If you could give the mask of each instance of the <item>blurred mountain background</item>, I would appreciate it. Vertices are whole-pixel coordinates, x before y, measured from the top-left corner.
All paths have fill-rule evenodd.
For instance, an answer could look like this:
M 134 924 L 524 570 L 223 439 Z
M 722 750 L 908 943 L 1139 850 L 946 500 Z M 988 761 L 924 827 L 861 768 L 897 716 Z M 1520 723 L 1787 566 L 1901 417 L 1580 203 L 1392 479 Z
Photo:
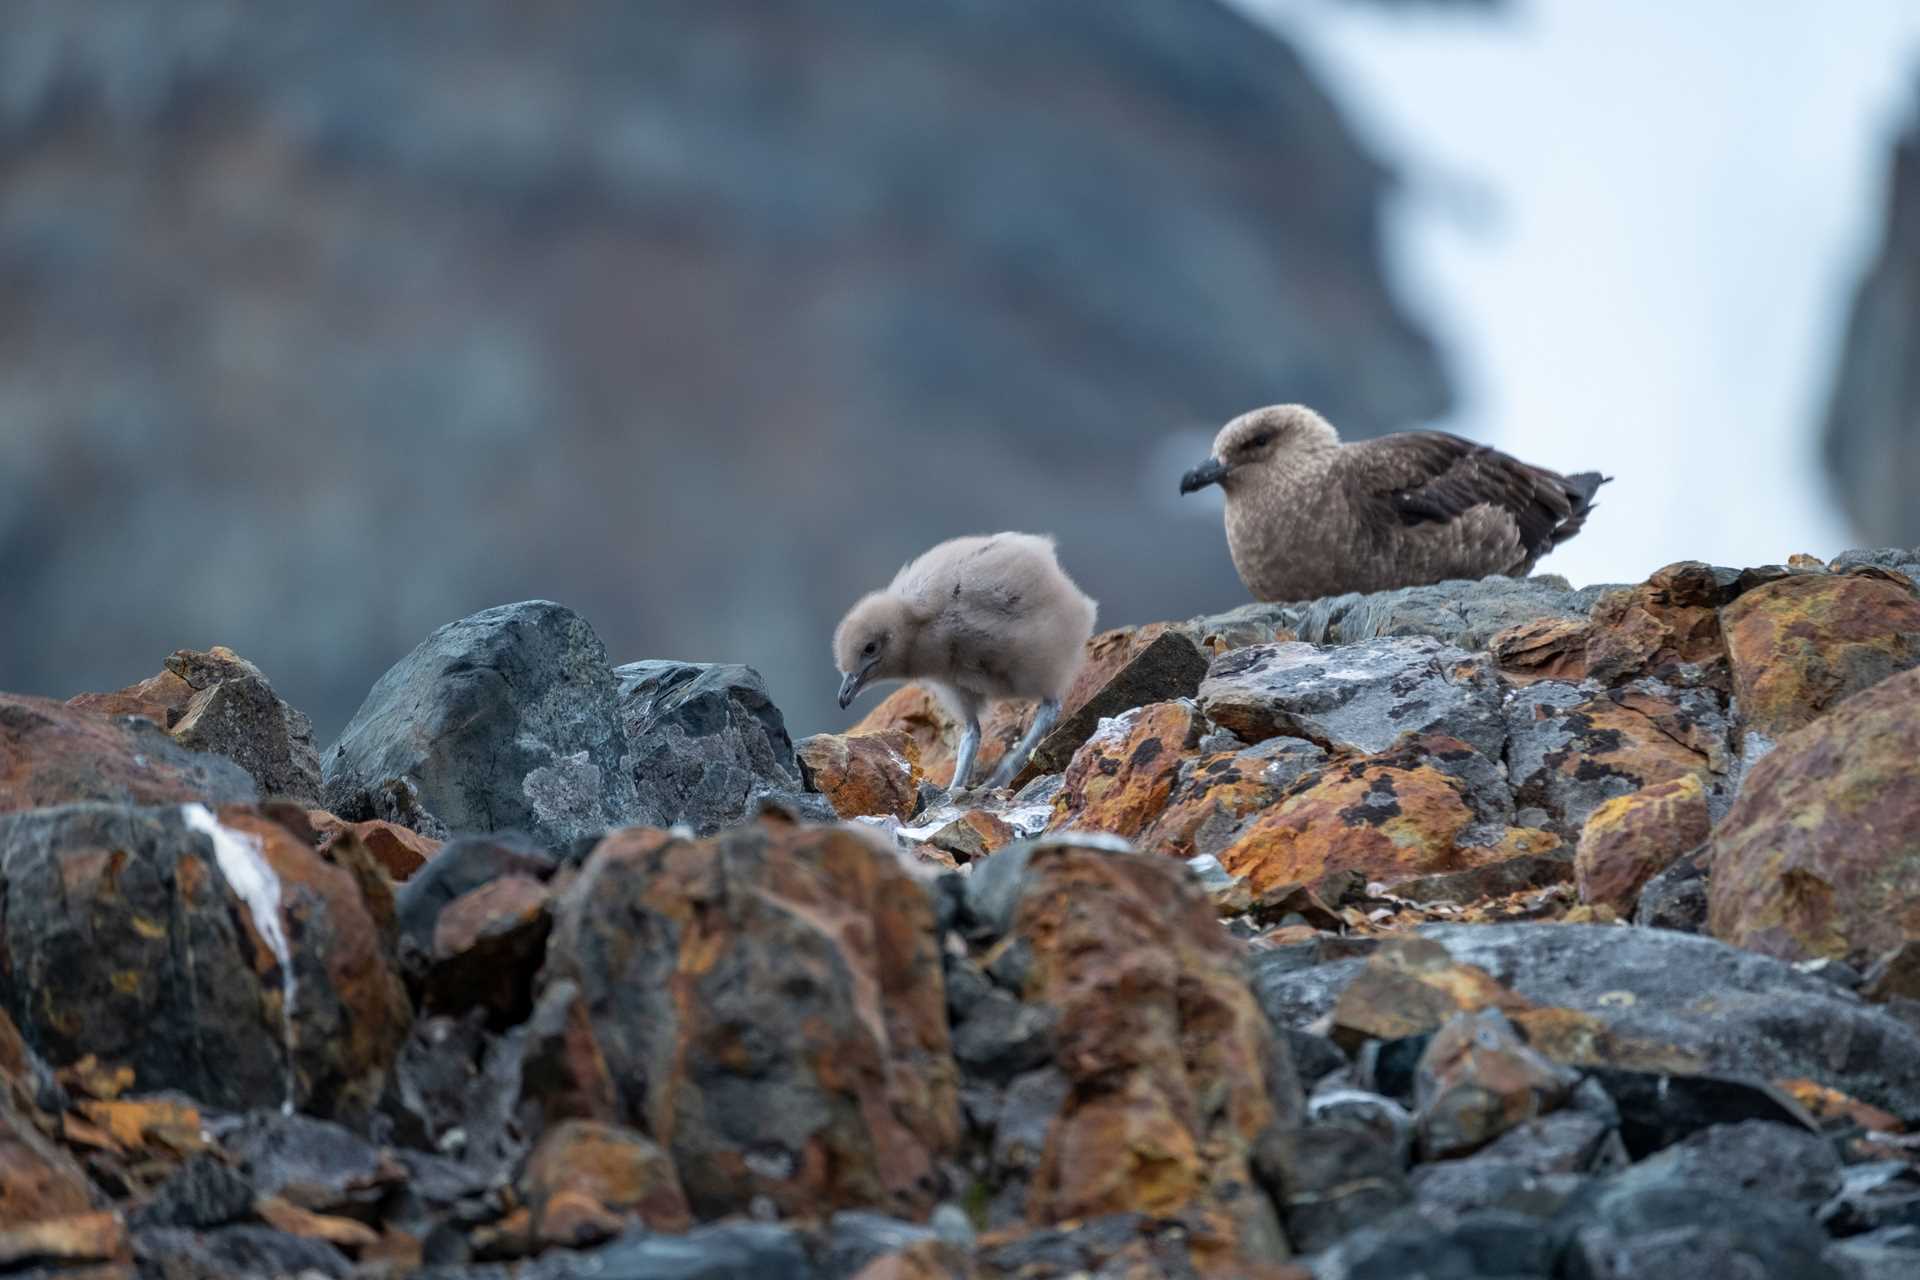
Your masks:
M 649 656 L 747 662 L 761 669 L 797 733 L 839 725 L 827 636 L 843 607 L 933 540 L 1004 527 L 1051 532 L 1108 625 L 1217 610 L 1246 598 L 1227 561 L 1215 507 L 1174 489 L 1227 416 L 1278 399 L 1315 403 L 1352 437 L 1435 423 L 1555 466 L 1601 466 L 1623 477 L 1582 540 L 1612 559 L 1543 569 L 1644 575 L 1666 499 L 1630 478 L 1672 462 L 1539 417 L 1521 439 L 1496 409 L 1502 369 L 1537 364 L 1449 311 L 1449 296 L 1481 297 L 1414 262 L 1418 207 L 1470 224 L 1511 195 L 1425 172 L 1420 139 L 1378 113 L 1447 123 L 1445 78 L 1379 74 L 1410 41 L 1502 43 L 1560 3 L 1415 0 L 654 0 L 249 3 L 244 0 L 0 0 L 0 688 L 57 695 L 131 684 L 176 648 L 228 644 L 259 664 L 330 741 L 380 672 L 439 624 L 504 600 L 554 597 L 591 618 L 617 663 Z M 1894 139 L 1865 116 L 1845 144 L 1877 178 L 1845 198 L 1882 247 L 1810 245 L 1831 299 L 1833 342 L 1804 356 L 1836 389 L 1825 417 L 1834 486 L 1802 467 L 1808 538 L 1852 524 L 1866 542 L 1920 541 L 1910 496 L 1920 477 L 1920 213 L 1910 136 L 1900 184 L 1884 181 Z M 1729 450 L 1736 411 L 1711 431 L 1722 474 L 1681 478 L 1697 503 L 1767 504 Z M 1813 458 L 1824 405 L 1810 402 L 1780 417 Z M 1911 44 L 1876 53 L 1873 84 L 1914 73 Z M 1539 349 L 1555 345 L 1555 303 L 1533 310 Z M 1749 559 L 1838 548 L 1781 543 Z M 1456 96 L 1468 106 L 1500 87 L 1478 82 Z

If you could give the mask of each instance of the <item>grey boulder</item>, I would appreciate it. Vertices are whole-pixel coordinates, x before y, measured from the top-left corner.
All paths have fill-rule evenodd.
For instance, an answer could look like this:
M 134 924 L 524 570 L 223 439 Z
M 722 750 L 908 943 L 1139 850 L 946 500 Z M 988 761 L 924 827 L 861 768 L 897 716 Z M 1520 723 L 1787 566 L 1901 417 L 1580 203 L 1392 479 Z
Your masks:
M 660 823 L 660 815 L 643 807 L 635 791 L 625 735 L 617 711 L 615 681 L 600 640 L 580 616 L 551 601 L 529 601 L 486 610 L 440 628 L 382 676 L 324 761 L 328 808 L 343 818 L 393 817 L 429 835 L 521 829 L 549 847 L 618 826 Z M 390 809 L 397 793 L 411 803 Z
M 772 800 L 822 822 L 836 820 L 823 798 L 806 792 L 785 721 L 759 674 L 749 666 L 655 660 L 630 663 L 614 669 L 620 716 L 629 744 L 634 782 L 640 806 L 667 824 L 684 823 L 701 837 L 751 818 L 764 801 Z

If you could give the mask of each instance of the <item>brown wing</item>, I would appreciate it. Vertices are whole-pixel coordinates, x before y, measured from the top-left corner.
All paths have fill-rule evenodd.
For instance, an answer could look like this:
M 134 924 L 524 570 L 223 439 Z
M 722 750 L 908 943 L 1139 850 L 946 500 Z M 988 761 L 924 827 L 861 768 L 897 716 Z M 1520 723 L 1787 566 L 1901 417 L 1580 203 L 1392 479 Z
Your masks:
M 1526 464 L 1487 446 L 1441 432 L 1406 432 L 1349 446 L 1360 487 L 1379 508 L 1382 516 L 1405 526 L 1451 522 L 1477 506 L 1490 505 L 1504 511 L 1513 521 L 1523 546 L 1536 557 L 1577 533 L 1592 507 L 1592 495 L 1607 478 L 1591 472 L 1568 476 Z

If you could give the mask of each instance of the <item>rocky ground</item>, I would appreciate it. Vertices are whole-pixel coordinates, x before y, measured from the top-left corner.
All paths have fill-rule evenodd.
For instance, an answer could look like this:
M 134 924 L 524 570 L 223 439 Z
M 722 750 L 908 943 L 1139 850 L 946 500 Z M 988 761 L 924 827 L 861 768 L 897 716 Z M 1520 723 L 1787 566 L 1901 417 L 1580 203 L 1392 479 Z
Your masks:
M 0 1271 L 60 1277 L 444 1276 L 956 1280 L 1768 1277 L 1894 1280 L 1920 1271 L 1920 551 L 1875 551 L 1741 571 L 1680 563 L 1635 586 L 1571 591 L 1555 579 L 1498 580 L 1237 611 L 1097 636 L 1066 713 L 1012 792 L 950 794 L 954 727 L 918 689 L 896 691 L 848 733 L 792 742 L 762 680 L 749 668 L 652 661 L 614 667 L 582 618 L 545 601 L 500 607 L 442 627 L 386 675 L 325 755 L 259 669 L 229 650 L 176 653 L 138 686 L 61 702 L 0 694 Z M 1014 707 L 987 726 L 986 766 L 1023 730 Z

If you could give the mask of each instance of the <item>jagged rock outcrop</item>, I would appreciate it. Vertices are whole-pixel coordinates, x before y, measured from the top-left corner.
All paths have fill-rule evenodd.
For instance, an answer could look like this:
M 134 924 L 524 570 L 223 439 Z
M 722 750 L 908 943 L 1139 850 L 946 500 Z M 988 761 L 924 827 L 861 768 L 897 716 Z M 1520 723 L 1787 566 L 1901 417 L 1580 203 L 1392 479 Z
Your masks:
M 258 667 L 222 645 L 205 652 L 181 650 L 169 655 L 160 674 L 114 693 L 80 695 L 67 701 L 69 706 L 112 714 L 142 715 L 164 728 L 175 741 L 187 749 L 224 756 L 240 765 L 254 780 L 263 797 L 282 798 L 305 804 L 318 804 L 323 786 L 310 719 L 280 699 Z

